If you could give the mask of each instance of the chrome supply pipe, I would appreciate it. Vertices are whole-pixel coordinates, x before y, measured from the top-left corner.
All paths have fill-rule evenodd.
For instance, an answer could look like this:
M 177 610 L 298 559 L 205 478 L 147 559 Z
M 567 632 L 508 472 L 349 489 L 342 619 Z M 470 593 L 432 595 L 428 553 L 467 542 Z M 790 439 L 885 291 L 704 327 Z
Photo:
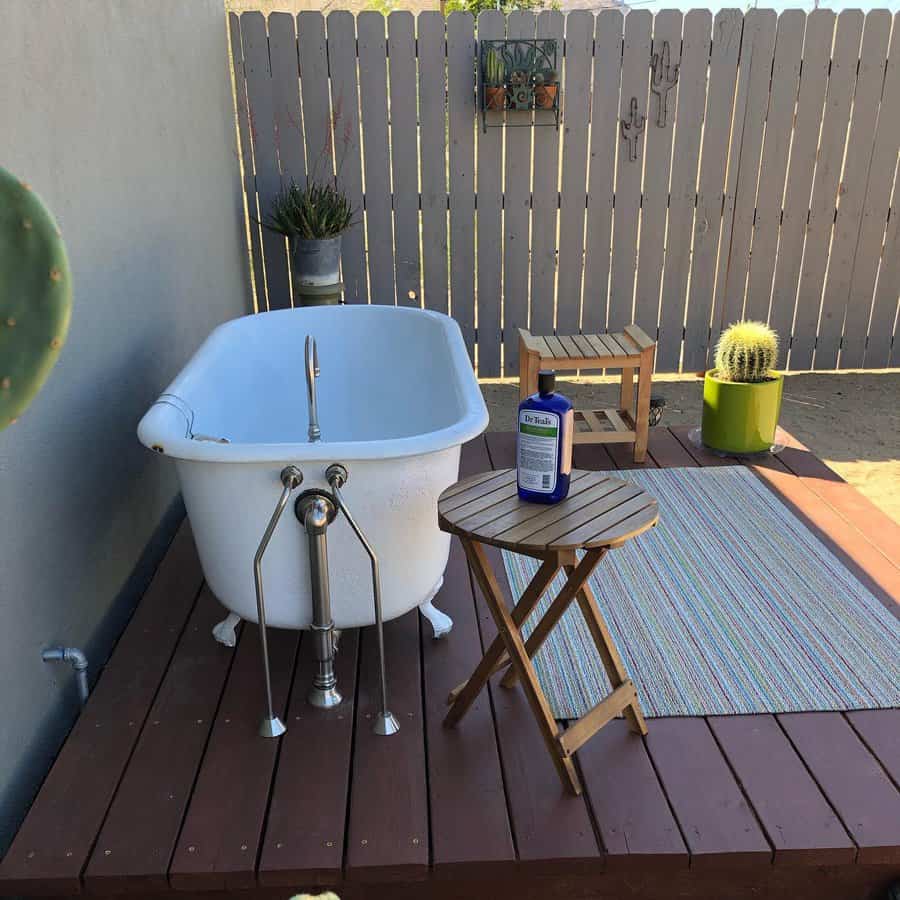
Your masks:
M 389 710 L 386 673 L 380 576 L 378 559 L 376 553 L 347 506 L 341 491 L 350 475 L 343 465 L 336 463 L 329 466 L 326 472 L 326 478 L 330 484 L 337 507 L 344 515 L 369 557 L 371 565 L 379 661 L 380 695 L 380 706 L 373 729 L 374 733 L 385 736 L 395 734 L 399 729 L 398 721 Z
M 266 712 L 259 729 L 261 737 L 278 737 L 287 731 L 284 724 L 274 712 L 272 696 L 270 668 L 267 642 L 266 619 L 261 567 L 263 558 L 272 536 L 292 493 L 303 482 L 303 475 L 298 467 L 290 465 L 281 470 L 280 477 L 283 487 L 277 504 L 264 533 L 254 557 L 254 573 L 260 640 L 263 661 L 266 707 Z
M 308 702 L 318 708 L 328 709 L 338 706 L 343 699 L 337 688 L 337 681 L 334 668 L 334 625 L 331 610 L 327 547 L 327 528 L 336 516 L 336 508 L 330 497 L 318 492 L 310 492 L 299 497 L 294 511 L 305 527 L 308 538 L 312 608 L 313 615 L 310 629 L 312 633 L 316 668 L 312 686 L 307 696 Z
M 305 339 L 305 367 L 307 387 L 309 416 L 308 437 L 309 442 L 315 442 L 321 440 L 321 432 L 318 421 L 316 379 L 320 373 L 316 342 L 312 336 L 307 335 Z
M 88 672 L 88 661 L 85 655 L 80 649 L 73 647 L 55 647 L 42 650 L 42 660 L 46 662 L 53 661 L 64 661 L 70 663 L 74 671 L 81 705 L 85 705 L 88 699 L 90 691 Z

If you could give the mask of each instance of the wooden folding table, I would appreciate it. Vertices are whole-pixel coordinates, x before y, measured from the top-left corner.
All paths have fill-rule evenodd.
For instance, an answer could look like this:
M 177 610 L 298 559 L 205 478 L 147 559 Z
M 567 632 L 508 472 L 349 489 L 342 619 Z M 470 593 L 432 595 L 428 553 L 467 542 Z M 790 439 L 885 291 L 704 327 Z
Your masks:
M 479 473 L 448 488 L 439 499 L 439 523 L 442 530 L 458 535 L 499 632 L 470 678 L 451 692 L 445 725 L 453 726 L 460 720 L 493 673 L 509 667 L 501 683 L 510 688 L 519 679 L 563 784 L 577 795 L 582 789 L 572 758 L 577 749 L 616 715 L 623 712 L 632 730 L 644 735 L 646 726 L 633 682 L 628 676 L 587 580 L 607 552 L 655 525 L 658 519 L 657 500 L 635 485 L 602 472 L 572 470 L 569 497 L 553 506 L 528 503 L 518 499 L 515 469 Z M 538 682 L 532 659 L 572 601 L 578 602 L 614 691 L 562 731 Z M 500 586 L 487 558 L 484 544 L 525 554 L 541 561 L 539 569 L 512 610 L 507 609 Z M 568 579 L 526 640 L 520 630 L 561 568 Z

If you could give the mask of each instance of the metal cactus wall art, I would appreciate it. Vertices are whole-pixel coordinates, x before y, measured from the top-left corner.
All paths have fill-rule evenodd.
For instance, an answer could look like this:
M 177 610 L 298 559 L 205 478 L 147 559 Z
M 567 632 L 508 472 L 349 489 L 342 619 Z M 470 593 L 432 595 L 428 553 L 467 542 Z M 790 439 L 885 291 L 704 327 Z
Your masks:
M 621 136 L 629 144 L 629 160 L 633 162 L 638 160 L 638 143 L 645 127 L 646 117 L 638 112 L 638 99 L 632 96 L 629 107 L 629 119 L 621 119 Z
M 668 41 L 663 41 L 661 52 L 652 54 L 651 61 L 652 76 L 651 83 L 651 90 L 657 97 L 658 103 L 657 126 L 665 129 L 667 122 L 667 96 L 672 87 L 677 83 L 680 65 L 670 63 L 670 46 Z
M 54 218 L 28 184 L 0 168 L 0 430 L 13 423 L 28 406 L 42 386 L 56 363 L 68 330 L 72 295 L 71 280 L 66 251 Z

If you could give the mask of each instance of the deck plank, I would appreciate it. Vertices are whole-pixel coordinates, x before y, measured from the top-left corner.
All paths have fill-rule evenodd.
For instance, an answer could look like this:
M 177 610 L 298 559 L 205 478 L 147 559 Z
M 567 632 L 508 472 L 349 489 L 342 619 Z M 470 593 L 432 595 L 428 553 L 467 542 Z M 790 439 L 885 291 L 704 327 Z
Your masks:
M 256 885 L 256 863 L 280 741 L 260 739 L 257 726 L 263 714 L 263 679 L 258 625 L 244 623 L 231 670 L 169 870 L 169 883 L 178 890 L 226 890 L 251 888 Z M 274 628 L 268 638 L 274 708 L 277 715 L 284 716 L 299 640 L 299 632 Z
M 895 564 L 900 564 L 900 524 L 853 487 L 793 436 L 785 435 L 789 445 L 777 457 L 809 488 L 831 506 Z
M 891 709 L 887 710 L 861 710 L 845 713 L 846 717 L 854 729 L 872 753 L 879 761 L 896 785 L 900 789 L 900 709 Z
M 116 647 L 115 654 L 101 676 L 85 708 L 73 728 L 0 867 L 0 894 L 77 894 L 80 890 L 80 877 L 117 786 L 203 581 L 190 530 L 186 522 L 180 529 Z
M 643 872 L 652 867 L 688 867 L 689 856 L 678 827 L 640 736 L 631 732 L 623 719 L 615 719 L 598 731 L 578 752 L 577 756 L 585 789 L 589 796 L 594 816 L 606 853 L 607 869 L 623 867 Z
M 890 780 L 886 772 L 839 712 L 808 712 L 778 715 L 778 720 L 859 848 L 857 859 L 859 863 L 894 865 L 900 863 L 900 792 Z
M 400 725 L 399 732 L 389 737 L 374 735 L 372 728 L 379 703 L 376 636 L 373 628 L 364 629 L 360 636 L 360 671 L 358 687 L 345 870 L 346 879 L 357 881 L 417 880 L 427 878 L 429 859 L 428 806 L 421 685 L 418 610 L 412 611 L 384 625 L 385 647 L 390 708 Z
M 132 890 L 166 890 L 168 868 L 222 692 L 235 652 L 215 642 L 209 631 L 222 617 L 222 608 L 209 589 L 204 587 L 176 650 L 102 828 L 84 874 L 85 887 L 94 894 L 126 893 Z
M 717 716 L 708 718 L 710 726 L 753 806 L 774 848 L 774 863 L 829 865 L 853 863 L 857 848 L 772 715 L 749 716 Z
M 464 877 L 488 874 L 502 864 L 515 861 L 515 852 L 509 820 L 491 706 L 486 693 L 477 698 L 467 713 L 465 727 L 447 728 L 442 725 L 447 709 L 445 701 L 451 690 L 471 675 L 482 655 L 471 583 L 464 553 L 458 539 L 453 537 L 443 586 L 433 602 L 454 619 L 453 632 L 442 640 L 433 640 L 428 624 L 422 623 L 423 684 L 427 700 L 425 709 L 428 755 L 428 780 L 431 814 L 432 863 L 435 873 Z
M 658 718 L 649 723 L 646 744 L 690 851 L 692 868 L 713 864 L 738 867 L 745 865 L 768 865 L 772 856 L 771 848 L 759 826 L 752 810 L 734 777 L 705 720 L 701 718 Z
M 359 631 L 351 629 L 342 635 L 335 661 L 336 674 L 343 701 L 338 709 L 324 710 L 308 705 L 307 696 L 316 667 L 311 641 L 302 641 L 285 723 L 288 730 L 283 737 L 258 868 L 258 880 L 261 885 L 287 887 L 340 884 L 342 876 L 358 664 Z

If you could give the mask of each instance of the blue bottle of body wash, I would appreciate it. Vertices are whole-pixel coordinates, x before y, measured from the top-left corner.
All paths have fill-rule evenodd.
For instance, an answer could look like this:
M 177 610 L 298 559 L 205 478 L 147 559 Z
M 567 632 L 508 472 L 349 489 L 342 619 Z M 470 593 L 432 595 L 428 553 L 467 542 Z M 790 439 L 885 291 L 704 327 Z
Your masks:
M 517 461 L 518 495 L 522 500 L 538 503 L 552 504 L 563 500 L 568 494 L 572 464 L 572 441 L 574 425 L 573 405 L 564 395 L 555 392 L 555 370 L 540 370 L 538 378 L 538 392 L 522 401 L 518 409 L 517 436 Z

